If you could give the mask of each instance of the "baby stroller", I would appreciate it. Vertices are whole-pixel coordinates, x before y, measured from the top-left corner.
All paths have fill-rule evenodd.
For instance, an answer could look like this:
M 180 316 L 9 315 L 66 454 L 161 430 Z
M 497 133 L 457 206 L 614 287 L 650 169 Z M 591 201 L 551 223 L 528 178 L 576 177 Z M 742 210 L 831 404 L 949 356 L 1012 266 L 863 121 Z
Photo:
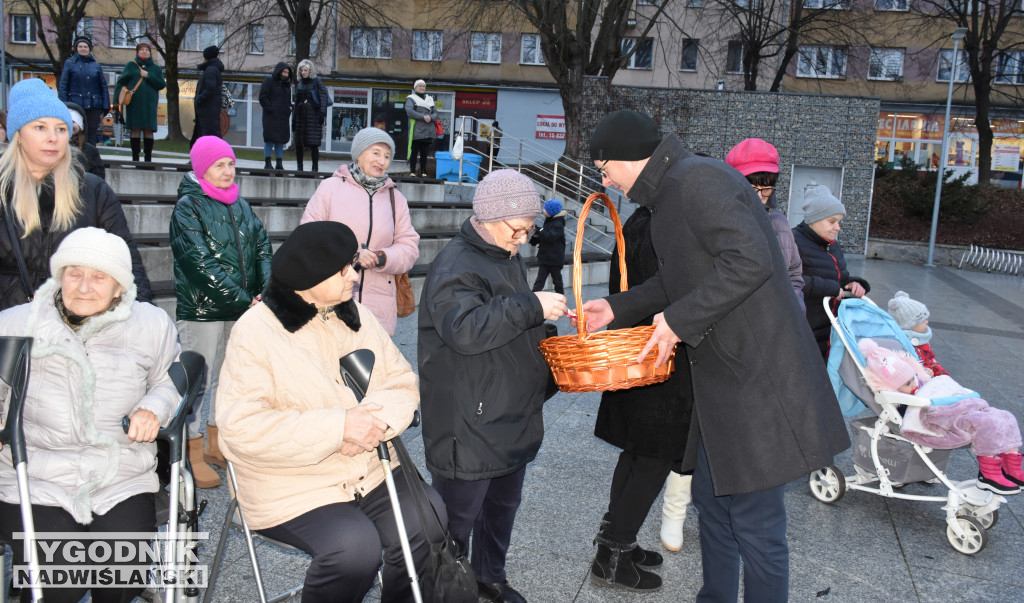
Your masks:
M 854 448 L 853 455 L 855 474 L 848 478 L 834 465 L 813 472 L 808 479 L 812 495 L 820 501 L 831 504 L 843 497 L 847 490 L 861 490 L 889 498 L 944 503 L 947 539 L 954 549 L 966 555 L 978 554 L 987 544 L 987 532 L 998 520 L 998 509 L 1007 499 L 978 487 L 976 478 L 953 483 L 944 473 L 951 451 L 933 449 L 913 443 L 899 434 L 903 419 L 898 406 L 927 406 L 927 399 L 896 392 L 873 392 L 865 380 L 865 361 L 858 348 L 858 340 L 870 337 L 881 346 L 894 350 L 902 349 L 916 358 L 914 347 L 892 317 L 866 298 L 846 300 L 840 305 L 837 317 L 830 309 L 830 299 L 826 297 L 823 303 L 833 327 L 828 372 L 845 417 L 853 417 L 869 410 L 876 415 L 852 420 Z M 905 484 L 923 481 L 942 485 L 949 491 L 943 495 L 919 495 L 896 492 Z

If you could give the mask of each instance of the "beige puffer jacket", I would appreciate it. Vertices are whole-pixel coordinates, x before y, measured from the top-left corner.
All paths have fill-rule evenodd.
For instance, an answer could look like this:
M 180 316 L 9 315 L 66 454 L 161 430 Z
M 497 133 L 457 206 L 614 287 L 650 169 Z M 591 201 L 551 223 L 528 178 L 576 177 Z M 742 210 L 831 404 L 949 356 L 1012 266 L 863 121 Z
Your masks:
M 24 414 L 24 424 L 32 504 L 65 508 L 81 525 L 91 523 L 93 514 L 104 514 L 116 504 L 134 495 L 158 491 L 155 443 L 130 443 L 122 428 L 120 419 L 140 409 L 151 410 L 164 425 L 178 406 L 179 396 L 167 373 L 178 354 L 177 332 L 167 313 L 152 305 L 135 301 L 136 290 L 133 285 L 114 309 L 91 319 L 76 333 L 62 321 L 54 304 L 54 296 L 59 290 L 59 283 L 51 277 L 35 294 L 34 301 L 0 312 L 0 336 L 33 336 L 31 369 Z M 5 447 L 0 454 L 0 500 L 18 505 L 19 495 L 9 447 Z M 3 403 L 2 416 L 5 420 L 10 390 L 0 391 Z
M 264 302 L 247 311 L 236 323 L 227 347 L 215 408 L 222 451 L 234 463 L 239 483 L 238 498 L 251 529 L 271 528 L 321 506 L 354 500 L 356 494 L 364 495 L 383 483 L 384 474 L 376 452 L 365 452 L 354 457 L 341 454 L 347 409 L 357 406 L 354 394 L 340 379 L 339 359 L 355 349 L 369 348 L 376 356 L 366 403 L 379 403 L 383 408 L 373 414 L 389 425 L 388 439 L 406 430 L 419 403 L 418 380 L 412 368 L 367 307 L 357 305 L 362 328 L 354 332 L 334 314 L 314 318 L 290 334 Z

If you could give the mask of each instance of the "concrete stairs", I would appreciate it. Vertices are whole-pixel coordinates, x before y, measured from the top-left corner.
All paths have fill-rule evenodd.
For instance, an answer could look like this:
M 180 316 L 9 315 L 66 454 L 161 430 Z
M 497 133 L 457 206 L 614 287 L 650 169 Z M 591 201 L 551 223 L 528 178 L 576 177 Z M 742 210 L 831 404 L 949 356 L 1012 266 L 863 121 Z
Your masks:
M 172 255 L 169 245 L 168 227 L 179 183 L 185 172 L 181 165 L 164 165 L 150 171 L 113 163 L 107 171 L 107 181 L 119 196 L 130 229 L 135 236 L 150 279 L 154 284 L 158 305 L 173 315 L 174 304 Z M 409 201 L 412 224 L 420 235 L 420 259 L 409 275 L 417 300 L 430 263 L 472 213 L 471 201 L 474 187 L 448 182 L 397 178 L 398 189 Z M 317 177 L 271 176 L 258 169 L 240 169 L 236 178 L 244 197 L 264 224 L 276 247 L 299 224 L 306 202 L 321 181 Z M 585 253 L 581 273 L 583 285 L 607 282 L 609 263 L 605 254 Z M 532 264 L 537 248 L 527 245 L 520 249 L 528 263 Z M 563 271 L 563 278 L 568 290 L 571 286 L 571 259 Z M 535 265 L 530 265 L 528 279 L 536 279 L 537 269 Z M 571 255 L 571 239 L 568 250 Z

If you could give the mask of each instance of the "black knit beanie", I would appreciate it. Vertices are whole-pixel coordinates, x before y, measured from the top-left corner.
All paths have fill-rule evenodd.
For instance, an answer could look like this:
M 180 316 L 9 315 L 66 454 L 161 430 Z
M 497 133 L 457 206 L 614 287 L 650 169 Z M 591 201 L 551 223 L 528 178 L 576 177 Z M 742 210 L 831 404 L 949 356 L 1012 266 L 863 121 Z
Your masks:
M 356 237 L 350 228 L 342 223 L 331 221 L 318 221 L 299 225 L 289 236 L 272 257 L 271 276 L 282 284 L 295 291 L 308 290 L 339 272 L 353 261 L 358 248 Z
M 93 44 L 91 40 L 87 37 L 83 36 L 77 36 L 73 42 L 72 48 L 77 50 L 77 47 L 80 42 L 84 42 L 88 45 L 91 53 L 93 48 Z
M 649 115 L 625 109 L 609 113 L 596 127 L 591 137 L 590 146 L 591 159 L 599 161 L 636 161 L 650 158 L 662 139 L 655 122 Z
M 219 48 L 215 45 L 207 47 L 202 51 L 204 59 L 211 60 L 219 55 Z

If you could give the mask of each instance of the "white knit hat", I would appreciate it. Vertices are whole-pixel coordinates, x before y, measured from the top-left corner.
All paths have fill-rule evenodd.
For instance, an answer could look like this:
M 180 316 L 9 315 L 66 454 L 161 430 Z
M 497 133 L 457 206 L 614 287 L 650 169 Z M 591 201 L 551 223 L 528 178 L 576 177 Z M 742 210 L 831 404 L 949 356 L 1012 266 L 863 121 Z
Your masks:
M 928 319 L 930 315 L 929 311 L 924 304 L 910 298 L 906 292 L 898 291 L 893 298 L 887 304 L 889 313 L 893 316 L 900 328 L 904 330 L 909 330 Z
M 82 266 L 99 270 L 114 278 L 126 292 L 134 285 L 131 256 L 127 243 L 120 237 L 99 228 L 85 227 L 73 231 L 65 237 L 50 260 L 51 275 L 59 281 L 64 268 L 68 266 Z

